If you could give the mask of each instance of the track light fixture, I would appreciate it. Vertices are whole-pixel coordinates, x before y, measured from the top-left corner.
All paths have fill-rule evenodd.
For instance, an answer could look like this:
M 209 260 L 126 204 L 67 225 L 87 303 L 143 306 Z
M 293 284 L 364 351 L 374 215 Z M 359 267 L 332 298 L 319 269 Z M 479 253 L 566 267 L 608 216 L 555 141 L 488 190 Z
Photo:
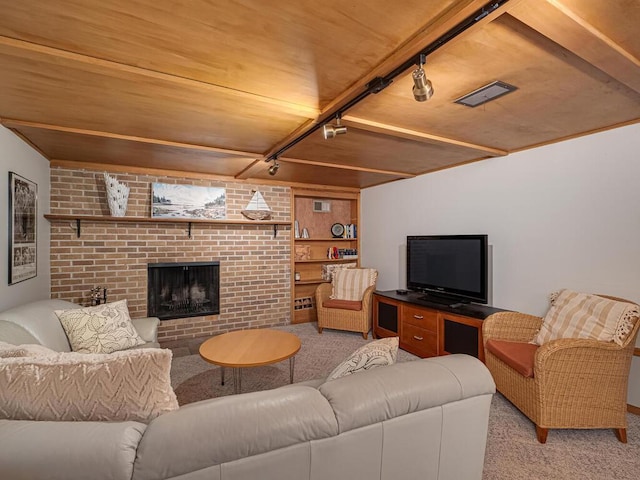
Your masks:
M 337 125 L 326 124 L 330 119 L 324 118 L 293 139 L 266 158 L 266 162 L 274 161 L 288 150 L 321 128 L 325 139 L 332 138 L 337 135 L 346 133 L 346 127 L 340 125 L 340 115 L 354 106 L 372 94 L 378 94 L 393 82 L 396 77 L 405 75 L 409 69 L 419 65 L 411 74 L 414 82 L 413 93 L 416 101 L 422 102 L 427 100 L 433 95 L 434 91 L 432 84 L 426 77 L 423 66 L 426 62 L 426 57 L 431 54 L 492 13 L 504 6 L 510 0 L 491 0 L 488 4 L 475 11 L 452 28 L 441 35 L 425 47 L 418 55 L 418 60 L 413 56 L 384 76 L 377 76 L 369 82 L 364 90 L 357 95 L 338 107 L 339 111 L 334 116 L 337 120 Z
M 431 81 L 426 76 L 423 66 L 426 62 L 426 54 L 420 54 L 418 68 L 412 72 L 412 76 L 414 83 L 413 89 L 412 89 L 415 100 L 419 102 L 423 102 L 430 99 L 433 95 L 434 91 Z
M 339 111 L 336 115 L 336 125 L 328 124 L 323 125 L 323 135 L 324 139 L 334 138 L 337 135 L 343 134 L 347 133 L 347 127 L 341 125 L 341 114 Z
M 278 171 L 280 167 L 279 163 L 277 161 L 277 157 L 273 159 L 274 164 L 270 166 L 268 170 L 269 175 L 274 176 L 275 176 Z

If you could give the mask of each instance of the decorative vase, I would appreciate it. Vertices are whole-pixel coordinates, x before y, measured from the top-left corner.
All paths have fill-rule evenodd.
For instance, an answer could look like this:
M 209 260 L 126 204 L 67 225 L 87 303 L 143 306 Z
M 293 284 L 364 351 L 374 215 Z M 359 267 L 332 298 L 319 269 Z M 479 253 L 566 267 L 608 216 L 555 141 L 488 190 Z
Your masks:
M 109 176 L 105 171 L 104 176 L 106 188 L 108 204 L 111 215 L 117 217 L 125 216 L 130 188 L 123 183 L 119 182 L 113 177 Z

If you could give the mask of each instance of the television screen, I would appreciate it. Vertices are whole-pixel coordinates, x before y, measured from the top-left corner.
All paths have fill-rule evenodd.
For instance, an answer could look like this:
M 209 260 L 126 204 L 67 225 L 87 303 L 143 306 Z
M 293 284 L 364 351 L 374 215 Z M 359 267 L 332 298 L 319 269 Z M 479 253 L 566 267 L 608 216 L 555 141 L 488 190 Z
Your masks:
M 407 289 L 443 296 L 445 300 L 473 301 L 487 304 L 488 298 L 487 285 L 488 281 L 487 248 L 487 235 L 449 235 L 445 236 L 407 236 Z

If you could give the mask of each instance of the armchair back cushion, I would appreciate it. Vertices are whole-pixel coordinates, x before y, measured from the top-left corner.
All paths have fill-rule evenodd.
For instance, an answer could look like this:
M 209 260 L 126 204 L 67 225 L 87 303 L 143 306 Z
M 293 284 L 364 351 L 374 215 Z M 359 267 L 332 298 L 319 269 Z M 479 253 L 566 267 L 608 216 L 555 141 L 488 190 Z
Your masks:
M 376 283 L 377 275 L 377 270 L 365 268 L 360 269 L 342 269 L 334 272 L 332 283 L 332 292 L 330 298 L 333 299 L 355 301 L 362 301 L 365 290 Z
M 562 338 L 584 338 L 609 342 L 613 341 L 622 346 L 626 338 L 631 331 L 640 314 L 640 307 L 634 304 L 610 299 L 595 295 L 580 293 L 565 289 L 551 295 L 551 306 L 534 341 L 538 346 L 550 341 Z

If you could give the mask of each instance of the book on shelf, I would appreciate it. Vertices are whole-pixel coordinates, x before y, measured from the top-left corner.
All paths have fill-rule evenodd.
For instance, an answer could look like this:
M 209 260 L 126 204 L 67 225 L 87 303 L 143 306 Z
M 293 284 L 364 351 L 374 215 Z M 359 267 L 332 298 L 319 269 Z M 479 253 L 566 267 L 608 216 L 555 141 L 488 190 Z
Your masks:
M 346 238 L 353 239 L 357 238 L 357 228 L 355 224 L 346 224 L 342 225 L 344 226 L 343 238 Z
M 357 259 L 358 255 L 357 249 L 347 249 L 335 247 L 329 247 L 327 253 L 327 259 Z

